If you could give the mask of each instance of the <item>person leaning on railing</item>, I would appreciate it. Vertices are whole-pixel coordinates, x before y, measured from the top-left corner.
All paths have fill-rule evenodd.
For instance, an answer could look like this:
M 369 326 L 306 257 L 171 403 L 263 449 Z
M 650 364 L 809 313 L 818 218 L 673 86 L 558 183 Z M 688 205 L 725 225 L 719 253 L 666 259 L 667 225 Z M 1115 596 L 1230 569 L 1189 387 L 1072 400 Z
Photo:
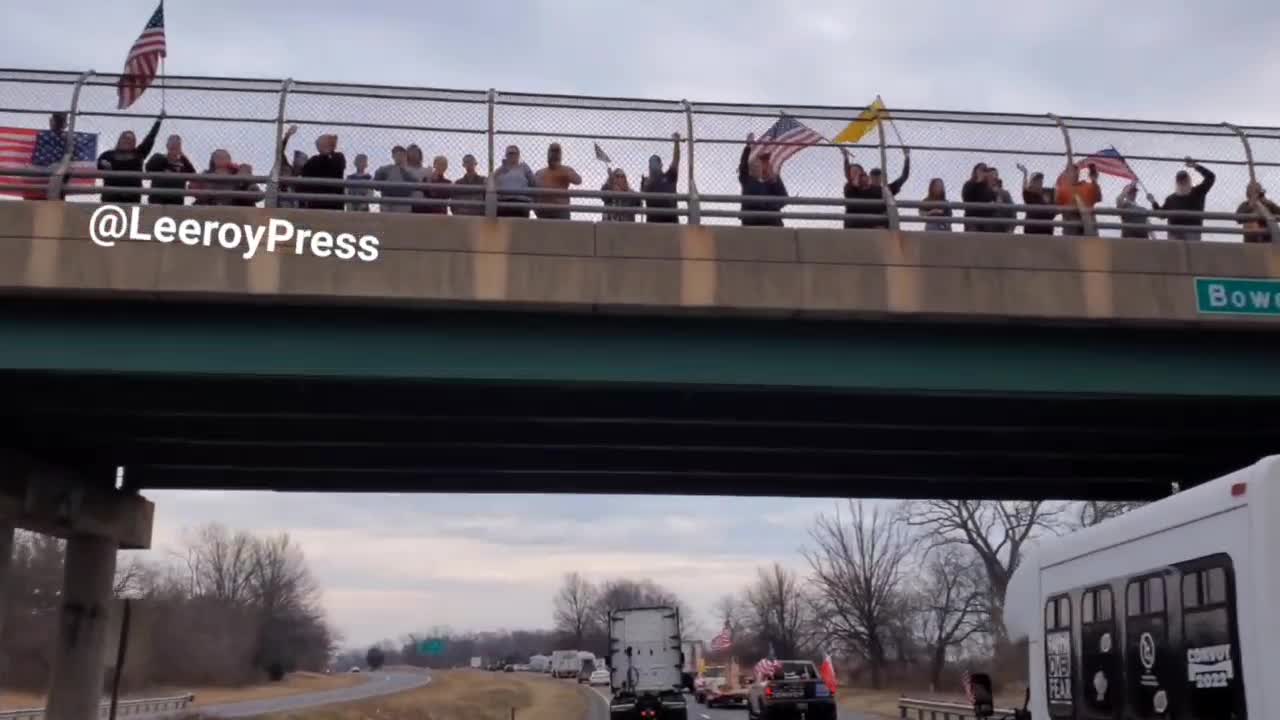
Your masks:
M 863 212 L 880 216 L 872 220 L 872 227 L 879 228 L 889 228 L 889 223 L 887 214 L 888 208 L 883 196 L 884 182 L 884 171 L 880 168 L 873 168 L 868 175 L 869 184 L 875 194 L 874 199 L 880 201 L 875 205 L 864 206 Z M 896 197 L 905 183 L 909 179 L 911 166 L 910 153 L 909 148 L 903 148 L 904 161 L 901 174 L 897 179 L 888 184 L 887 188 L 892 196 Z
M 346 206 L 347 210 L 353 212 L 368 212 L 370 207 L 368 202 L 363 199 L 373 196 L 373 189 L 366 187 L 347 187 L 345 191 L 348 196 L 361 199 L 348 202 Z M 355 155 L 354 162 L 355 172 L 347 176 L 347 181 L 370 181 L 373 177 L 367 172 L 368 162 L 367 154 L 362 153 Z
M 924 230 L 934 232 L 951 232 L 952 224 L 949 219 L 953 216 L 952 208 L 948 207 L 924 208 L 920 213 L 925 219 Z M 930 180 L 924 202 L 948 203 L 944 180 L 936 177 Z M 938 219 L 947 218 L 945 222 Z
M 183 151 L 182 140 L 178 134 L 168 136 L 165 154 L 157 153 L 147 160 L 145 167 L 146 172 L 153 175 L 150 184 L 152 189 L 177 190 L 186 190 L 188 182 L 182 179 L 169 179 L 158 176 L 164 174 L 180 174 L 195 175 L 196 171 L 193 165 Z M 148 199 L 149 204 L 166 205 L 185 205 L 186 196 L 179 194 L 151 194 Z
M 229 191 L 238 189 L 242 183 L 235 182 L 238 167 L 233 163 L 230 153 L 224 149 L 216 149 L 211 153 L 208 168 L 203 172 L 200 180 L 193 181 L 189 184 L 190 190 L 209 191 Z M 231 198 L 217 195 L 203 195 L 196 197 L 195 204 L 202 206 L 226 206 L 235 204 Z
M 630 197 L 603 198 L 603 204 L 610 209 L 603 213 L 603 220 L 614 222 L 634 222 L 636 213 L 633 209 L 641 206 L 641 202 L 638 198 Z M 609 173 L 606 180 L 600 189 L 605 192 L 626 193 L 634 194 L 630 186 L 625 171 L 620 168 L 613 168 Z
M 880 188 L 872 186 L 868 175 L 861 164 L 852 162 L 851 153 L 845 148 L 841 146 L 843 172 L 845 179 L 843 194 L 846 200 L 872 201 L 883 200 Z M 846 203 L 844 208 L 845 216 L 843 226 L 847 229 L 872 228 L 877 227 L 877 219 L 873 217 L 856 217 L 860 215 L 869 215 L 874 212 L 873 206 L 860 203 Z
M 1280 206 L 1265 197 L 1265 189 L 1256 181 L 1251 181 L 1247 187 L 1247 198 L 1236 210 L 1237 214 L 1251 214 L 1256 217 L 1239 222 L 1245 228 L 1244 243 L 1267 243 L 1272 241 L 1266 218 L 1262 216 L 1259 206 L 1263 206 L 1274 218 L 1280 216 Z
M 498 194 L 497 199 L 500 204 L 497 213 L 499 217 L 518 217 L 529 218 L 530 195 L 526 191 L 536 186 L 534 174 L 527 164 L 522 162 L 519 148 L 513 144 L 506 148 L 502 163 L 493 173 L 494 184 Z
M 993 204 L 996 200 L 995 188 L 989 178 L 989 167 L 984 163 L 978 163 L 973 168 L 970 179 L 966 181 L 962 187 L 962 202 L 978 204 Z M 964 218 L 969 219 L 983 219 L 992 217 L 996 214 L 994 208 L 982 207 L 964 209 Z M 980 222 L 975 223 L 965 223 L 963 230 L 970 232 L 992 232 L 991 225 Z
M 262 187 L 255 182 L 247 180 L 243 180 L 235 184 L 234 189 L 241 192 L 253 192 L 258 193 L 262 192 Z M 231 200 L 230 204 L 234 206 L 251 207 L 255 207 L 259 200 L 255 197 L 238 197 Z M 236 168 L 235 175 L 243 178 L 252 177 L 254 173 L 253 167 L 247 163 L 240 163 Z
M 422 204 L 414 206 L 413 213 L 428 214 L 447 215 L 449 211 L 448 201 L 452 195 L 450 189 L 442 189 L 424 188 L 422 198 L 442 201 L 438 204 Z M 422 182 L 429 184 L 452 184 L 446 175 L 448 168 L 448 159 L 443 156 L 435 156 L 433 160 L 431 171 Z
M 124 131 L 119 135 L 115 148 L 102 153 L 97 160 L 97 169 L 107 171 L 134 172 L 141 173 L 144 168 L 144 162 L 151 152 L 165 114 L 162 110 L 141 143 L 137 142 L 136 135 L 131 131 Z M 139 178 L 105 177 L 103 181 L 103 191 L 100 196 L 103 203 L 142 203 L 141 193 L 133 192 L 111 192 L 107 188 L 123 188 L 142 189 L 143 181 Z
M 535 175 L 536 186 L 540 188 L 567 191 L 570 186 L 576 186 L 582 184 L 582 178 L 573 168 L 563 163 L 563 151 L 559 143 L 550 143 L 547 153 L 547 167 L 539 170 Z M 535 215 L 541 219 L 556 219 L 567 220 L 572 217 L 569 210 L 570 200 L 569 195 L 557 195 L 539 196 L 537 200 L 538 204 L 564 205 L 565 209 L 553 208 L 543 208 L 535 211 Z
M 407 151 L 405 147 L 397 145 L 391 149 L 392 163 L 378 168 L 373 175 L 373 179 L 378 182 L 391 182 L 400 183 L 417 182 L 407 170 Z M 382 198 L 406 198 L 411 197 L 414 191 L 407 188 L 394 188 L 389 187 L 378 190 Z M 411 212 L 411 205 L 399 203 L 380 203 L 380 211 L 386 213 L 406 213 Z
M 1189 174 L 1186 170 L 1180 170 L 1175 177 L 1175 191 L 1167 197 L 1163 205 L 1159 204 L 1152 195 L 1148 193 L 1148 199 L 1154 210 L 1204 212 L 1208 193 L 1217 179 L 1214 173 L 1197 163 L 1190 157 L 1185 157 L 1186 166 L 1195 170 L 1202 178 L 1201 182 L 1193 186 Z M 1203 225 L 1203 217 L 1168 216 L 1166 220 L 1168 239 L 1196 241 L 1200 239 L 1200 230 Z
M 1053 195 L 1046 192 L 1043 173 L 1037 172 L 1029 174 L 1026 166 L 1020 163 L 1016 165 L 1023 178 L 1022 187 L 1022 196 L 1023 204 L 1029 206 L 1039 205 L 1048 206 L 1053 206 Z M 1043 210 L 1027 210 L 1024 214 L 1024 234 L 1035 234 L 1054 235 L 1054 227 L 1051 223 L 1057 215 L 1057 211 L 1048 207 Z
M 769 153 L 762 153 L 754 158 L 750 157 L 755 145 L 755 137 L 753 132 L 747 136 L 746 144 L 741 155 L 739 167 L 739 177 L 742 195 L 781 198 L 769 200 L 743 200 L 740 207 L 742 213 L 753 212 L 780 212 L 787 204 L 788 193 L 784 183 L 773 167 Z M 781 216 L 750 217 L 745 216 L 741 220 L 742 226 L 784 226 Z

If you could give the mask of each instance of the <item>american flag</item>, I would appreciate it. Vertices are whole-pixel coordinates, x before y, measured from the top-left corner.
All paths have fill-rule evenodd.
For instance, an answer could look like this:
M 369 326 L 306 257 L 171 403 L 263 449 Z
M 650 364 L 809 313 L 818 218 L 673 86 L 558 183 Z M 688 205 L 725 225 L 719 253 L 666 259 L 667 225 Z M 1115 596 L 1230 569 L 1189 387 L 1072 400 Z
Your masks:
M 729 624 L 726 622 L 724 629 L 711 640 L 711 648 L 715 651 L 721 651 L 729 648 L 732 644 L 732 631 Z
M 782 667 L 781 663 L 777 660 L 773 645 L 769 644 L 768 655 L 757 662 L 753 669 L 756 678 L 758 682 L 764 682 L 770 680 L 774 675 Z
M 157 74 L 161 59 L 167 56 L 167 52 L 164 25 L 163 0 L 161 1 L 143 31 L 133 45 L 128 54 L 122 75 L 118 83 L 118 107 L 123 110 L 131 106 L 151 85 Z
M 975 694 L 972 679 L 972 674 L 967 670 L 963 672 L 961 680 L 964 694 L 968 703 L 972 705 L 975 701 Z
M 769 162 L 774 172 L 778 172 L 786 160 L 806 147 L 813 145 L 825 139 L 819 134 L 794 118 L 784 114 L 763 136 L 758 138 L 749 158 L 754 159 L 766 153 L 770 156 Z
M 1099 173 L 1113 176 L 1132 181 L 1138 179 L 1124 158 L 1113 146 L 1099 151 L 1078 162 L 1077 167 L 1082 169 L 1092 165 L 1096 167 Z
M 61 163 L 66 149 L 66 133 L 22 128 L 0 128 L 0 170 L 18 168 L 26 169 L 54 167 Z M 71 167 L 93 168 L 97 154 L 97 134 L 76 132 L 74 136 Z M 22 176 L 0 177 L 2 184 L 19 184 L 30 185 L 33 189 L 25 191 L 10 190 L 0 191 L 0 194 L 21 196 L 26 199 L 41 199 L 45 197 L 45 188 L 49 182 L 49 177 Z M 94 178 L 73 178 L 70 183 L 80 185 L 94 185 Z

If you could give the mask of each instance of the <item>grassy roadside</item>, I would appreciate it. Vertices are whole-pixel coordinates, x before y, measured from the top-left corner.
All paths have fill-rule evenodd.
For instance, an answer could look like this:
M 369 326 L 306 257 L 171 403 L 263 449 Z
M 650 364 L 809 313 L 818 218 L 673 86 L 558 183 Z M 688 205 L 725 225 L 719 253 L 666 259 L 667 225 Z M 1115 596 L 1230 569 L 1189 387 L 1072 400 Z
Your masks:
M 491 673 L 480 671 L 436 671 L 429 686 L 382 697 L 320 708 L 311 708 L 294 713 L 279 713 L 262 716 L 258 720 L 398 720 L 509 720 L 514 707 L 516 720 L 575 720 L 585 716 L 586 701 L 574 683 L 561 682 L 538 675 Z
M 125 699 L 171 696 L 192 692 L 196 697 L 194 707 L 273 698 L 345 688 L 364 682 L 366 678 L 358 674 L 326 674 L 299 672 L 287 676 L 282 682 L 234 687 L 206 687 L 186 688 L 160 687 L 128 693 Z M 16 692 L 0 690 L 0 711 L 44 707 L 47 701 L 43 694 Z
M 915 699 L 951 702 L 963 704 L 967 702 L 963 696 L 957 694 L 933 693 L 922 691 L 875 690 L 850 687 L 841 687 L 838 696 L 838 703 L 840 710 L 859 713 L 871 717 L 892 720 L 901 716 L 898 707 L 899 699 L 904 696 Z M 996 707 L 1020 707 L 1022 702 L 1022 694 L 999 694 L 996 699 Z

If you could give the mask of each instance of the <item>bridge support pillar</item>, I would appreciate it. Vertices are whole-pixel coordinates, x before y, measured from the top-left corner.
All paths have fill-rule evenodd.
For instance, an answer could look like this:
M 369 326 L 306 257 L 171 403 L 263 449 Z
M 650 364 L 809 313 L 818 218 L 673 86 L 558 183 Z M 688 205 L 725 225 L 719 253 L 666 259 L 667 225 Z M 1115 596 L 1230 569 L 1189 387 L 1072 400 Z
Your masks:
M 53 659 L 53 670 L 46 716 L 49 720 L 97 720 L 102 699 L 106 647 L 118 544 L 114 539 L 85 535 L 73 535 L 67 539 L 60 621 Z
M 14 545 L 15 529 L 13 525 L 0 520 L 0 639 L 4 637 L 5 621 L 7 617 L 11 570 Z M 0 659 L 0 677 L 5 677 L 6 669 L 3 665 L 3 659 Z

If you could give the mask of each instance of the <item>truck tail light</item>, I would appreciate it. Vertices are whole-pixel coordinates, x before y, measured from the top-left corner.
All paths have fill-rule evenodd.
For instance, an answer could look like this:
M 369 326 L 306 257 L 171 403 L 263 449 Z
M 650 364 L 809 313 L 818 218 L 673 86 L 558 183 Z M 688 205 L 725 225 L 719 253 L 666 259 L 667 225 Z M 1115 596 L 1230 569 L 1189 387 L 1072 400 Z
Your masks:
M 765 686 L 765 699 L 772 699 L 774 695 L 774 688 L 770 685 Z

